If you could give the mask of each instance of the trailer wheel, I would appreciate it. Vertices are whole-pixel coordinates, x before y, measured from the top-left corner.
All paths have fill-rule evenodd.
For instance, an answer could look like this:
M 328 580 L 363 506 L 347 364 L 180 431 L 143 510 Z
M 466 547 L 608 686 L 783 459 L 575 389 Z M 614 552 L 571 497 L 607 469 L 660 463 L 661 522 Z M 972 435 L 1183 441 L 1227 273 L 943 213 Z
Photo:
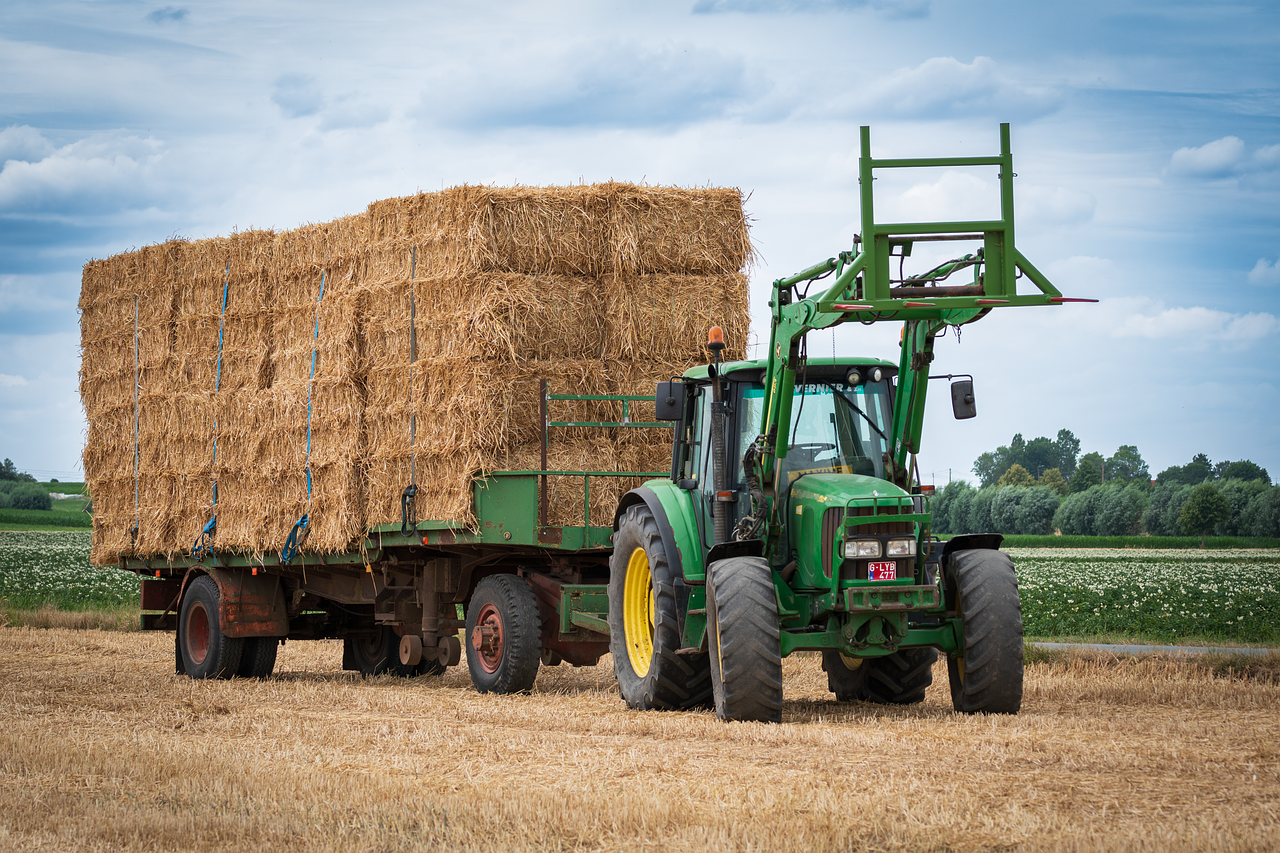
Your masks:
M 958 551 L 951 556 L 950 574 L 956 590 L 957 609 L 963 624 L 963 650 L 947 660 L 954 710 L 965 713 L 1017 713 L 1020 709 L 1023 687 L 1023 628 L 1018 587 L 1013 564 L 1007 554 L 996 550 L 977 549 Z
M 178 630 L 178 643 L 184 671 L 188 676 L 199 679 L 230 678 L 238 672 L 244 643 L 242 639 L 227 637 L 221 630 L 219 619 L 220 594 L 214 579 L 202 574 L 189 584 L 181 606 Z
M 937 650 L 930 648 L 902 650 L 882 657 L 859 659 L 847 659 L 835 649 L 823 652 L 823 668 L 828 674 L 828 686 L 838 701 L 863 701 L 881 704 L 914 704 L 923 701 L 927 689 L 932 683 L 932 668 L 937 659 Z
M 776 594 L 768 561 L 758 557 L 732 557 L 712 563 L 708 571 L 708 629 L 715 708 L 720 720 L 780 722 L 783 700 L 780 630 Z
M 399 662 L 399 647 L 401 638 L 388 626 L 376 627 L 373 633 L 344 638 L 344 669 L 358 671 L 365 676 L 374 676 L 386 673 L 399 676 L 411 676 L 416 668 L 405 666 Z
M 473 685 L 481 693 L 507 694 L 529 692 L 536 678 L 541 655 L 541 623 L 537 600 L 527 581 L 514 575 L 501 574 L 487 577 L 478 584 L 467 609 L 467 661 Z
M 244 639 L 240 663 L 236 673 L 239 677 L 263 679 L 269 677 L 274 670 L 279 646 L 279 637 L 252 637 Z
M 700 651 L 679 655 L 681 640 L 678 625 L 673 573 L 654 514 L 647 505 L 638 504 L 626 509 L 616 534 L 610 564 L 608 623 L 610 630 L 610 649 L 621 696 L 630 708 L 641 710 L 674 710 L 709 705 L 712 691 L 709 655 Z

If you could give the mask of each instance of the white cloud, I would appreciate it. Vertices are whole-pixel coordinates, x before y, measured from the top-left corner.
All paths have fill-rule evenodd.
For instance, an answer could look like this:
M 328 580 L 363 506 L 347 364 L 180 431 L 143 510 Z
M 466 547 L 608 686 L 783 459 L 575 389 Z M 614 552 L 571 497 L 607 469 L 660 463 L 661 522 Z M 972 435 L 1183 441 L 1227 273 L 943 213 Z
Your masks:
M 0 387 L 10 387 L 25 386 L 29 384 L 23 376 L 4 374 L 0 373 Z
M 1229 176 L 1244 159 L 1244 142 L 1236 136 L 1227 136 L 1198 147 L 1183 147 L 1173 153 L 1170 163 L 1170 170 L 1175 174 L 1197 177 L 1215 178 Z
M 114 133 L 94 135 L 54 150 L 37 161 L 8 160 L 0 171 L 0 211 L 15 211 L 27 214 L 42 212 L 75 213 L 106 206 L 115 210 L 148 203 L 151 167 L 161 158 L 161 145 L 155 140 Z
M 1149 313 L 1132 313 L 1111 333 L 1118 338 L 1142 338 L 1152 340 L 1175 340 L 1190 348 L 1197 349 L 1212 344 L 1223 344 L 1233 347 L 1242 347 L 1277 335 L 1280 331 L 1280 319 L 1271 313 L 1259 312 L 1235 314 L 1198 306 L 1186 308 L 1166 308 L 1156 302 Z
M 1013 80 L 999 69 L 990 57 L 978 56 L 968 65 L 950 56 L 930 58 L 916 67 L 903 68 L 866 86 L 857 86 L 858 94 L 845 99 L 843 110 L 853 113 L 880 112 L 895 116 L 933 118 L 998 113 L 1002 114 L 1039 115 L 1058 109 L 1062 96 L 1051 88 L 1027 86 Z
M 1259 258 L 1253 269 L 1248 274 L 1247 279 L 1250 284 L 1262 286 L 1272 286 L 1280 284 L 1280 258 L 1274 264 L 1265 258 Z
M 38 161 L 52 154 L 55 148 L 39 131 L 26 125 L 12 126 L 0 131 L 0 165 L 10 160 L 29 162 Z

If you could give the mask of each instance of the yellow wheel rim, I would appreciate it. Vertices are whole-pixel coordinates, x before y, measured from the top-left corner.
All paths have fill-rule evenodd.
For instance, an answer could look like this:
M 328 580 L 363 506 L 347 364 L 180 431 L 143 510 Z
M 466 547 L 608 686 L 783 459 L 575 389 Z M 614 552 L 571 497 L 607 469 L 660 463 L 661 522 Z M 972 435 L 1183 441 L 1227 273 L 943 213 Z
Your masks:
M 849 656 L 841 652 L 840 655 L 842 661 L 848 670 L 856 670 L 860 668 L 863 662 L 863 659 Z
M 623 608 L 623 619 L 628 656 L 633 670 L 638 677 L 645 678 L 650 668 L 654 650 L 653 636 L 654 632 L 654 600 L 650 565 L 643 548 L 635 548 L 628 561 L 624 583 Z

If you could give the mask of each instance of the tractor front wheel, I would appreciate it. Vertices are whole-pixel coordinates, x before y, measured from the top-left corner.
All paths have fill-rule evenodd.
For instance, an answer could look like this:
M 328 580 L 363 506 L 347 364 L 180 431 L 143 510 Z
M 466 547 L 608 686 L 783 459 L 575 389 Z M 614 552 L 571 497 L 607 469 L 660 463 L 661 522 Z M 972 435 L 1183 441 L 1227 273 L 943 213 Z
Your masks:
M 478 584 L 467 609 L 467 634 L 466 651 L 469 670 L 473 684 L 480 693 L 508 694 L 530 692 L 536 678 L 541 656 L 541 624 L 537 600 L 528 582 L 516 575 L 490 575 Z
M 779 619 L 771 569 L 766 559 L 755 557 L 734 557 L 713 562 L 709 568 L 707 584 L 709 644 L 715 709 L 720 719 L 730 721 L 781 722 L 783 693 Z
M 1019 712 L 1023 689 L 1024 666 L 1023 629 L 1017 580 L 1011 559 L 1001 551 L 974 549 L 954 552 L 950 562 L 950 580 L 955 585 L 957 608 L 963 624 L 963 649 L 947 661 L 954 710 L 964 713 L 1015 713 Z
M 621 696 L 630 708 L 641 710 L 675 710 L 708 705 L 712 693 L 708 653 L 694 650 L 678 654 L 681 645 L 673 572 L 654 513 L 646 505 L 638 504 L 626 509 L 615 535 L 610 567 L 608 622 L 610 630 L 610 649 Z
M 930 648 L 900 650 L 887 656 L 861 659 L 847 658 L 837 651 L 829 650 L 823 653 L 823 669 L 827 672 L 829 688 L 838 701 L 863 701 L 881 704 L 914 704 L 923 701 L 927 689 L 932 683 L 932 668 L 937 659 L 937 650 Z

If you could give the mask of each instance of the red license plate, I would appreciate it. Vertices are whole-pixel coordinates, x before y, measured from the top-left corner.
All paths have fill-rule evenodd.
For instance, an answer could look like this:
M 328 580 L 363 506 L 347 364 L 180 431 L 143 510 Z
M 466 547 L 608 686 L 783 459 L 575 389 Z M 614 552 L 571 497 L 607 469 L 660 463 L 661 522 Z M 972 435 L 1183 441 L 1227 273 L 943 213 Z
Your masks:
M 896 580 L 896 563 L 892 561 L 887 562 L 870 562 L 868 565 L 868 580 L 874 581 L 889 580 Z

